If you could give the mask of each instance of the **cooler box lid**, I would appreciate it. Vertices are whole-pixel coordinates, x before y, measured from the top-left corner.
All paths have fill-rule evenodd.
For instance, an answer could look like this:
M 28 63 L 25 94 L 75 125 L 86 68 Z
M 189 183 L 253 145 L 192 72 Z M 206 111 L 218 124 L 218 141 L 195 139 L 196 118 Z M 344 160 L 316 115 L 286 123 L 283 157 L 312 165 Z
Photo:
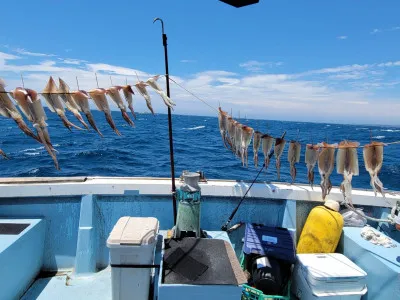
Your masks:
M 296 261 L 296 255 L 295 246 L 291 232 L 287 228 L 271 227 L 254 225 L 247 222 L 246 226 L 243 250 L 244 254 L 254 254 L 265 255 L 293 263 Z
M 356 283 L 364 280 L 367 275 L 368 274 L 341 253 L 331 253 L 329 254 L 298 254 L 297 257 L 304 276 L 309 283 L 315 285 L 320 283 L 323 284 L 333 281 L 339 282 L 344 281 L 352 281 Z
M 133 245 L 135 246 L 146 245 L 154 243 L 159 229 L 159 223 L 157 219 L 152 217 L 127 217 L 121 217 L 115 225 L 108 238 L 107 243 L 108 246 L 111 247 L 118 245 Z

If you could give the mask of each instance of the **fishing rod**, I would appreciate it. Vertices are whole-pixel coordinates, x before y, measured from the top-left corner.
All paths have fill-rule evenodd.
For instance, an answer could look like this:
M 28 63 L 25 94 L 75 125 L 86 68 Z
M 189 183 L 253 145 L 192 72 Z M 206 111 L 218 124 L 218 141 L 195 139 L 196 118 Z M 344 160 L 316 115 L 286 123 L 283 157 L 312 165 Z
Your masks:
M 243 201 L 246 197 L 248 193 L 254 184 L 265 167 L 266 166 L 265 163 L 264 163 L 249 187 L 246 192 L 243 196 L 238 204 L 231 214 L 227 221 L 221 228 L 222 231 L 227 231 L 228 227 L 228 226 L 233 218 L 237 212 Z M 268 156 L 269 160 L 274 154 L 274 149 L 273 149 Z M 286 131 L 285 130 L 281 137 L 282 140 L 285 137 L 286 133 Z

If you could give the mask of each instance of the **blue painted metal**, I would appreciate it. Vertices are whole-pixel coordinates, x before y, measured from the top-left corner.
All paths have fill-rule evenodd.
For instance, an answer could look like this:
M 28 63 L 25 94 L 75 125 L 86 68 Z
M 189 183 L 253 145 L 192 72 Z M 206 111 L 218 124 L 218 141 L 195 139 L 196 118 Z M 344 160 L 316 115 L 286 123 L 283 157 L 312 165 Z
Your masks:
M 31 218 L 41 218 L 45 219 L 47 225 L 46 230 L 45 244 L 42 270 L 51 271 L 60 270 L 68 268 L 73 268 L 75 260 L 76 249 L 80 207 L 80 197 L 39 197 L 37 198 L 24 198 L 2 199 L 0 203 L 0 217 Z
M 81 204 L 79 225 L 75 264 L 74 274 L 79 275 L 83 274 L 92 273 L 96 271 L 96 256 L 97 240 L 96 233 L 95 210 L 94 202 L 95 202 L 93 195 L 86 195 L 82 197 Z
M 25 230 L 18 235 L 0 235 L 0 300 L 19 299 L 35 279 L 41 268 L 43 262 L 43 258 L 45 234 L 45 222 L 40 219 L 0 219 L 0 223 L 26 223 L 30 224 Z
M 368 241 L 364 240 L 360 235 L 361 228 L 344 227 L 343 233 L 343 254 L 353 261 L 367 273 L 367 283 L 368 293 L 361 299 L 400 299 L 400 262 L 397 262 L 397 257 L 399 254 L 400 245 L 398 242 L 396 248 L 387 248 L 378 245 L 374 245 Z

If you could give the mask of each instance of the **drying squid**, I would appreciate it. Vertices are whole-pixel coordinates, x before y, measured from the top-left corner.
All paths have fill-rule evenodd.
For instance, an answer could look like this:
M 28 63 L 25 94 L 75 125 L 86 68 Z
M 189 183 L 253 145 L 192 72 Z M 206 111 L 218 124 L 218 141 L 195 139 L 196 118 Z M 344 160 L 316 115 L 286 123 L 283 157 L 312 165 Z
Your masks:
M 100 131 L 97 126 L 95 122 L 92 114 L 90 108 L 88 98 L 89 100 L 89 96 L 87 92 L 83 90 L 78 90 L 80 91 L 73 91 L 71 94 L 76 103 L 79 107 L 80 109 L 85 115 L 89 123 L 96 132 L 102 137 L 103 137 L 102 133 Z
M 155 114 L 153 108 L 152 109 L 151 99 L 149 94 L 147 90 L 146 91 L 146 86 L 148 86 L 148 84 L 147 84 L 142 81 L 141 81 L 137 83 L 136 82 L 135 86 L 139 92 L 144 98 L 146 102 L 146 104 L 149 109 L 153 115 Z
M 110 126 L 115 132 L 116 134 L 120 136 L 121 135 L 114 122 L 112 118 L 110 109 L 107 100 L 106 96 L 105 96 L 107 92 L 104 88 L 98 88 L 93 90 L 89 91 L 89 94 L 91 98 L 92 98 L 96 105 L 99 110 L 104 112 L 106 119 Z
M 243 125 L 236 121 L 235 122 L 235 133 L 234 137 L 235 147 L 235 155 L 239 157 L 240 159 L 242 156 L 242 127 Z
M 6 92 L 5 94 L 5 84 L 0 78 L 0 115 L 1 115 L 8 118 L 12 118 L 17 124 L 20 129 L 28 136 L 34 139 L 39 142 L 41 142 L 40 140 L 32 131 L 27 125 L 23 119 L 22 115 L 20 113 L 10 98 Z
M 248 149 L 249 145 L 250 145 L 254 130 L 251 127 L 247 126 L 242 126 L 241 141 L 241 145 L 242 149 L 241 151 L 242 165 L 248 167 Z
M 134 126 L 134 124 L 132 120 L 129 117 L 126 110 L 126 106 L 124 104 L 121 96 L 119 91 L 123 88 L 120 86 L 113 86 L 108 89 L 107 88 L 107 93 L 116 104 L 121 111 L 122 115 L 124 119 L 130 126 Z
M 351 183 L 353 174 L 356 177 L 359 173 L 358 159 L 357 152 L 357 148 L 360 143 L 356 142 L 343 141 L 339 143 L 339 148 L 337 154 L 337 173 L 342 174 L 344 179 L 340 186 L 340 190 L 342 191 L 345 201 L 346 199 L 352 206 L 351 196 L 352 188 Z
M 273 146 L 273 144 L 275 140 L 273 137 L 267 134 L 266 134 L 261 137 L 262 141 L 262 150 L 264 155 L 264 159 L 265 169 L 267 170 L 268 167 L 270 162 L 269 154 Z
M 324 201 L 326 197 L 330 192 L 332 185 L 330 180 L 330 176 L 333 171 L 334 167 L 335 157 L 335 149 L 337 146 L 337 144 L 328 144 L 324 142 L 318 144 L 321 150 L 318 159 L 318 167 L 321 178 L 321 184 L 320 184 L 322 191 L 322 197 Z
M 300 161 L 301 148 L 301 144 L 299 142 L 295 141 L 290 141 L 289 146 L 288 155 L 288 159 L 290 166 L 290 174 L 292 179 L 292 183 L 294 182 L 296 177 L 297 171 L 295 165 L 297 163 Z
M 306 147 L 305 158 L 305 162 L 307 166 L 308 180 L 311 186 L 311 188 L 313 188 L 314 180 L 314 168 L 318 160 L 319 154 L 319 146 L 317 145 L 307 144 Z
M 46 101 L 48 106 L 51 111 L 56 113 L 60 117 L 63 122 L 64 126 L 70 130 L 72 126 L 78 129 L 82 129 L 81 128 L 75 125 L 68 120 L 65 114 L 65 111 L 61 101 L 59 98 L 58 91 L 57 87 L 52 77 L 50 76 L 49 80 L 46 86 L 42 92 L 42 94 Z
M 129 108 L 135 120 L 136 120 L 136 115 L 134 111 L 133 104 L 133 98 L 134 92 L 131 86 L 132 85 L 126 85 L 122 87 L 122 89 L 125 99 L 128 104 L 128 108 Z
M 376 197 L 377 192 L 381 193 L 384 198 L 383 185 L 378 176 L 383 164 L 383 150 L 384 144 L 380 142 L 372 142 L 369 144 L 364 146 L 363 152 L 363 156 L 366 170 L 368 171 L 371 178 L 370 184 L 373 189 Z
M 229 144 L 231 145 L 231 149 L 233 153 L 236 153 L 235 142 L 235 133 L 236 129 L 235 124 L 236 121 L 230 117 L 228 117 L 227 120 L 227 130 L 229 137 Z
M 60 97 L 64 102 L 68 110 L 72 112 L 74 115 L 79 121 L 86 129 L 89 129 L 88 125 L 85 123 L 81 115 L 80 114 L 80 110 L 81 110 L 79 106 L 75 101 L 70 92 L 69 86 L 60 78 L 59 79 L 59 87 Z
M 261 132 L 257 131 L 254 132 L 253 143 L 253 153 L 254 163 L 255 167 L 258 167 L 258 154 L 261 143 L 261 138 L 263 134 Z
M 0 155 L 4 157 L 5 159 L 9 159 L 8 158 L 5 152 L 1 149 L 0 150 Z
M 286 142 L 283 138 L 276 138 L 275 141 L 274 152 L 276 160 L 277 175 L 278 181 L 280 178 L 280 158 L 283 152 Z
M 163 100 L 166 105 L 172 109 L 176 105 L 167 95 L 161 88 L 158 84 L 157 81 L 159 79 L 160 75 L 157 75 L 150 78 L 146 81 L 147 84 L 155 90 L 155 92 L 159 94 Z
M 219 124 L 219 128 L 222 139 L 225 147 L 228 148 L 227 145 L 227 135 L 226 137 L 227 131 L 228 122 L 227 117 L 227 113 L 225 112 L 219 107 L 218 120 Z
M 51 144 L 50 137 L 48 133 L 46 121 L 47 117 L 37 93 L 34 90 L 17 87 L 13 92 L 13 98 L 17 100 L 17 102 L 22 104 L 28 111 L 27 112 L 29 116 L 33 123 L 33 125 L 36 129 L 39 137 L 42 143 L 47 151 L 54 161 L 55 167 L 58 171 L 60 169 L 55 152 Z

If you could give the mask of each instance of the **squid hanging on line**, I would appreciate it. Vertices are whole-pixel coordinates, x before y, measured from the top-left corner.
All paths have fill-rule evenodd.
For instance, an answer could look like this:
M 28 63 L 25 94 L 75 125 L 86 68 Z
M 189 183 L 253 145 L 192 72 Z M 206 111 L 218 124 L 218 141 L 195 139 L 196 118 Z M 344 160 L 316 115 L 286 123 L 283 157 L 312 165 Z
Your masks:
M 119 91 L 123 88 L 120 86 L 112 86 L 106 90 L 108 94 L 118 107 L 121 110 L 122 116 L 127 123 L 131 126 L 134 127 L 134 124 L 132 120 L 130 119 L 128 113 L 127 115 L 126 107 L 123 102 L 122 98 Z
M 332 185 L 330 180 L 330 176 L 334 169 L 335 155 L 335 150 L 338 144 L 329 144 L 322 142 L 317 145 L 321 150 L 318 157 L 318 168 L 321 178 L 321 182 L 320 184 L 322 192 L 322 197 L 324 201 L 326 197 L 330 192 Z
M 295 141 L 290 141 L 289 146 L 288 155 L 288 159 L 290 166 L 290 174 L 292 179 L 292 183 L 294 183 L 296 177 L 297 171 L 295 165 L 296 163 L 300 162 L 301 146 L 301 145 L 299 142 Z
M 241 131 L 241 146 L 242 150 L 241 151 L 242 165 L 248 167 L 248 149 L 249 145 L 250 145 L 254 130 L 251 127 L 247 126 L 242 126 Z
M 280 177 L 280 165 L 281 167 L 280 159 L 284 149 L 286 142 L 283 138 L 275 138 L 275 141 L 274 152 L 276 160 L 277 178 L 279 181 Z
M 314 169 L 319 157 L 319 146 L 317 145 L 307 144 L 306 147 L 305 158 L 305 162 L 307 166 L 307 173 L 308 181 L 310 184 L 312 189 L 313 189 L 314 179 Z
M 264 156 L 265 171 L 268 167 L 270 162 L 269 154 L 273 146 L 275 139 L 271 136 L 267 134 L 265 134 L 261 136 L 262 142 L 262 149 Z
M 34 139 L 40 143 L 42 142 L 27 125 L 24 120 L 21 114 L 18 110 L 9 96 L 5 91 L 5 85 L 4 81 L 0 78 L 0 115 L 1 115 L 7 118 L 12 118 L 16 123 L 21 130 L 28 136 Z
M 177 105 L 167 96 L 167 95 L 161 88 L 158 84 L 157 81 L 159 79 L 160 75 L 157 75 L 150 78 L 146 81 L 147 84 L 154 89 L 156 93 L 160 95 L 164 102 L 169 108 L 173 109 L 173 106 Z
M 146 88 L 149 85 L 141 81 L 139 83 L 138 81 L 135 85 L 136 88 L 143 97 L 145 99 L 146 103 L 147 106 L 150 111 L 153 115 L 155 114 L 153 109 L 152 106 L 151 99 L 149 94 Z
M 236 149 L 235 155 L 240 158 L 242 158 L 242 127 L 243 125 L 236 121 L 235 122 L 235 133 L 234 137 L 235 145 L 235 151 Z
M 221 107 L 219 107 L 218 120 L 219 124 L 219 128 L 223 143 L 226 148 L 228 148 L 228 144 L 227 134 L 228 120 L 228 116 L 226 112 L 221 109 Z
M 228 140 L 231 147 L 231 151 L 234 153 L 236 153 L 235 135 L 236 129 L 235 122 L 236 122 L 233 118 L 229 116 L 227 119 L 227 131 L 229 136 Z
M 257 131 L 254 132 L 253 141 L 253 155 L 254 163 L 255 167 L 258 167 L 258 154 L 261 143 L 261 138 L 263 134 L 261 132 Z
M 59 79 L 59 87 L 60 97 L 64 102 L 68 110 L 71 111 L 81 124 L 87 129 L 89 129 L 88 125 L 85 123 L 81 115 L 80 114 L 81 109 L 72 96 L 70 92 L 69 86 L 66 84 L 67 83 L 60 78 Z
M 358 162 L 357 147 L 359 146 L 359 142 L 351 142 L 346 140 L 339 143 L 339 148 L 337 154 L 337 173 L 342 174 L 344 179 L 340 186 L 340 189 L 343 194 L 345 202 L 346 200 L 352 206 L 352 184 L 351 186 L 352 177 L 359 175 L 359 167 Z
M 70 130 L 71 130 L 71 126 L 72 127 L 82 130 L 80 129 L 83 129 L 75 125 L 71 122 L 69 121 L 65 114 L 65 110 L 60 99 L 59 98 L 58 90 L 56 85 L 52 77 L 50 76 L 49 80 L 46 86 L 42 92 L 42 94 L 46 101 L 50 110 L 51 111 L 56 113 L 60 118 L 63 122 L 64 126 Z
M 376 197 L 377 192 L 381 193 L 383 197 L 385 197 L 383 189 L 383 185 L 378 176 L 383 164 L 383 153 L 384 143 L 378 142 L 372 142 L 369 144 L 364 146 L 363 151 L 363 156 L 366 170 L 368 171 L 371 179 L 370 184 L 373 189 Z
M 99 110 L 104 112 L 107 122 L 117 135 L 121 136 L 121 134 L 117 128 L 111 115 L 111 111 L 108 104 L 106 96 L 107 91 L 105 89 L 101 88 L 97 88 L 90 91 L 89 92 L 90 97 L 92 98 L 96 105 Z
M 136 120 L 136 115 L 134 111 L 133 104 L 133 98 L 134 92 L 131 86 L 132 85 L 124 85 L 126 86 L 122 86 L 122 90 L 126 101 L 128 103 L 128 107 L 130 110 L 135 120 Z
M 71 92 L 71 94 L 76 103 L 80 108 L 80 109 L 85 115 L 89 123 L 96 132 L 102 137 L 103 137 L 103 135 L 98 128 L 96 124 L 90 109 L 89 102 L 89 95 L 86 91 L 82 90 L 77 90 L 79 91 L 75 91 Z
M 46 123 L 47 117 L 44 110 L 40 100 L 36 91 L 19 87 L 17 87 L 12 94 L 13 98 L 24 107 L 24 109 L 29 116 L 28 119 L 32 120 L 33 126 L 36 128 L 38 136 L 47 151 L 52 158 L 56 169 L 60 170 L 55 151 L 51 143 Z

